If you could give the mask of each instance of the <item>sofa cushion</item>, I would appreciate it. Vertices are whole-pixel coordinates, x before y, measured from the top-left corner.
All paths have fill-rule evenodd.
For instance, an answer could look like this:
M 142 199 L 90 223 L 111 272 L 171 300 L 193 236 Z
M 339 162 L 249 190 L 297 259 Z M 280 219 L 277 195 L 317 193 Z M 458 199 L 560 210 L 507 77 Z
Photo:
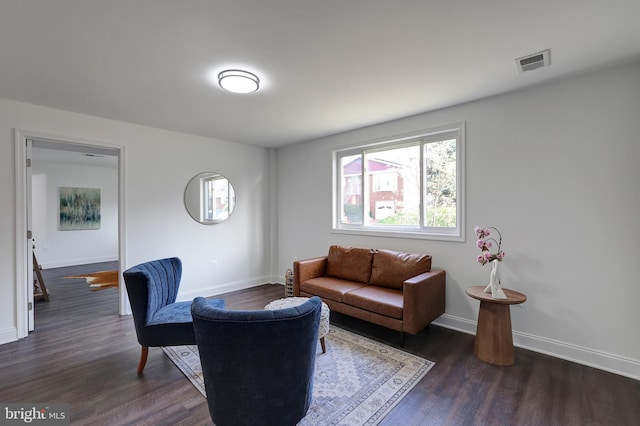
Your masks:
M 327 276 L 367 284 L 371 275 L 371 269 L 373 254 L 372 249 L 347 247 L 332 245 L 329 250 L 327 269 Z
M 306 293 L 319 296 L 324 299 L 327 299 L 342 303 L 344 294 L 353 290 L 366 286 L 365 284 L 355 282 L 331 277 L 320 277 L 316 278 L 310 279 L 300 284 L 300 291 Z
M 356 307 L 390 317 L 403 320 L 403 296 L 402 291 L 388 288 L 372 286 L 363 286 L 363 287 L 350 291 L 344 295 L 344 303 Z
M 425 272 L 429 272 L 431 268 L 431 256 L 423 254 L 417 254 L 397 252 L 389 250 L 377 250 L 373 256 L 372 268 L 370 284 L 373 285 L 402 290 L 404 281 Z

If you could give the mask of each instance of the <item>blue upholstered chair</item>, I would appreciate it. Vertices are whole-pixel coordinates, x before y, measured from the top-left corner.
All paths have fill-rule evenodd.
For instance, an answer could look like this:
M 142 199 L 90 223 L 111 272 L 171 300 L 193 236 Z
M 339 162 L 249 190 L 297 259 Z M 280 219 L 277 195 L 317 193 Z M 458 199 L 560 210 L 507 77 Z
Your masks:
M 321 299 L 313 297 L 300 306 L 278 310 L 238 311 L 219 309 L 205 298 L 196 298 L 192 305 L 193 324 L 201 361 L 210 415 L 217 426 L 268 425 L 286 426 L 295 424 L 306 415 L 312 400 L 313 378 L 321 308 Z
M 174 257 L 146 262 L 133 267 L 123 272 L 124 279 L 132 311 L 137 338 L 142 348 L 137 373 L 142 374 L 147 360 L 149 347 L 185 345 L 196 345 L 191 315 L 191 301 L 181 302 L 176 302 L 182 271 L 182 264 L 180 258 Z M 224 300 L 215 300 L 209 302 L 216 306 L 224 308 Z

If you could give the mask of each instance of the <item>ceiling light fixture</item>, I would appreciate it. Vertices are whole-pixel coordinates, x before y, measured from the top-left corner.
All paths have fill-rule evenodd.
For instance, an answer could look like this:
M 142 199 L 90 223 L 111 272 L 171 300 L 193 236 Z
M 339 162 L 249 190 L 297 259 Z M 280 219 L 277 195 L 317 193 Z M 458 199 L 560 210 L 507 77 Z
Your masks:
M 236 69 L 231 69 L 229 70 L 224 70 L 218 74 L 218 84 L 225 90 L 235 93 L 251 93 L 257 91 L 259 87 L 259 78 L 254 74 L 250 72 Z

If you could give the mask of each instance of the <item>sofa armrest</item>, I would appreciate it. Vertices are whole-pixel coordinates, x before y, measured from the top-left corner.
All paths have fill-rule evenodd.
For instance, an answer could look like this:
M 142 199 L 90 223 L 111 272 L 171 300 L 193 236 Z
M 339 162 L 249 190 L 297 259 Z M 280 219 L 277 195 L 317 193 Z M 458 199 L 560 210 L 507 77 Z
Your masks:
M 432 270 L 407 280 L 403 283 L 403 331 L 413 334 L 417 333 L 438 317 L 444 313 L 445 307 L 446 272 L 443 270 Z
M 300 296 L 300 284 L 305 281 L 314 278 L 322 277 L 326 276 L 328 261 L 328 257 L 326 256 L 316 258 L 298 261 L 294 261 L 294 279 L 293 288 L 294 296 Z

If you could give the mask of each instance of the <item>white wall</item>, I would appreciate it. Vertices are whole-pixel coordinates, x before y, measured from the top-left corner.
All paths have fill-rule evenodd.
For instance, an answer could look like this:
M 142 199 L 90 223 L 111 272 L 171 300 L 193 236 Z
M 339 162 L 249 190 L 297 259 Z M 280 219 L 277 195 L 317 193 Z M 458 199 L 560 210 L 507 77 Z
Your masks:
M 515 344 L 640 379 L 640 341 L 635 330 L 640 321 L 640 263 L 638 259 L 640 204 L 640 147 L 640 63 L 597 72 L 542 86 L 341 134 L 278 150 L 278 212 L 279 270 L 284 271 L 294 259 L 324 255 L 331 243 L 429 253 L 434 257 L 434 266 L 447 270 L 447 293 L 446 314 L 437 321 L 441 325 L 474 333 L 479 302 L 464 295 L 466 287 L 488 283 L 489 269 L 477 264 L 473 225 L 496 226 L 501 230 L 507 258 L 502 263 L 504 285 L 527 294 L 529 300 L 521 307 L 511 307 Z M 331 234 L 332 177 L 331 150 L 374 139 L 461 121 L 466 121 L 467 241 L 463 243 Z
M 32 163 L 33 183 L 33 224 L 32 228 L 36 247 L 35 252 L 39 263 L 44 269 L 65 266 L 118 260 L 118 168 L 82 166 L 75 164 L 36 161 Z M 100 229 L 63 231 L 59 230 L 59 187 L 100 188 L 101 218 Z
M 0 343 L 15 340 L 17 335 L 16 304 L 16 222 L 14 146 L 14 129 L 57 135 L 63 140 L 94 141 L 99 144 L 124 147 L 124 194 L 126 245 L 122 269 L 148 260 L 168 256 L 179 256 L 183 261 L 183 277 L 179 299 L 188 300 L 197 295 L 210 295 L 272 281 L 274 251 L 269 249 L 272 219 L 270 198 L 272 153 L 266 149 L 219 140 L 172 132 L 17 102 L 0 99 L 0 195 L 3 201 L 0 213 Z M 237 203 L 232 216 L 223 224 L 208 226 L 198 224 L 184 211 L 183 191 L 190 178 L 203 171 L 216 171 L 225 175 L 236 189 Z M 211 260 L 217 260 L 217 269 L 211 268 Z

